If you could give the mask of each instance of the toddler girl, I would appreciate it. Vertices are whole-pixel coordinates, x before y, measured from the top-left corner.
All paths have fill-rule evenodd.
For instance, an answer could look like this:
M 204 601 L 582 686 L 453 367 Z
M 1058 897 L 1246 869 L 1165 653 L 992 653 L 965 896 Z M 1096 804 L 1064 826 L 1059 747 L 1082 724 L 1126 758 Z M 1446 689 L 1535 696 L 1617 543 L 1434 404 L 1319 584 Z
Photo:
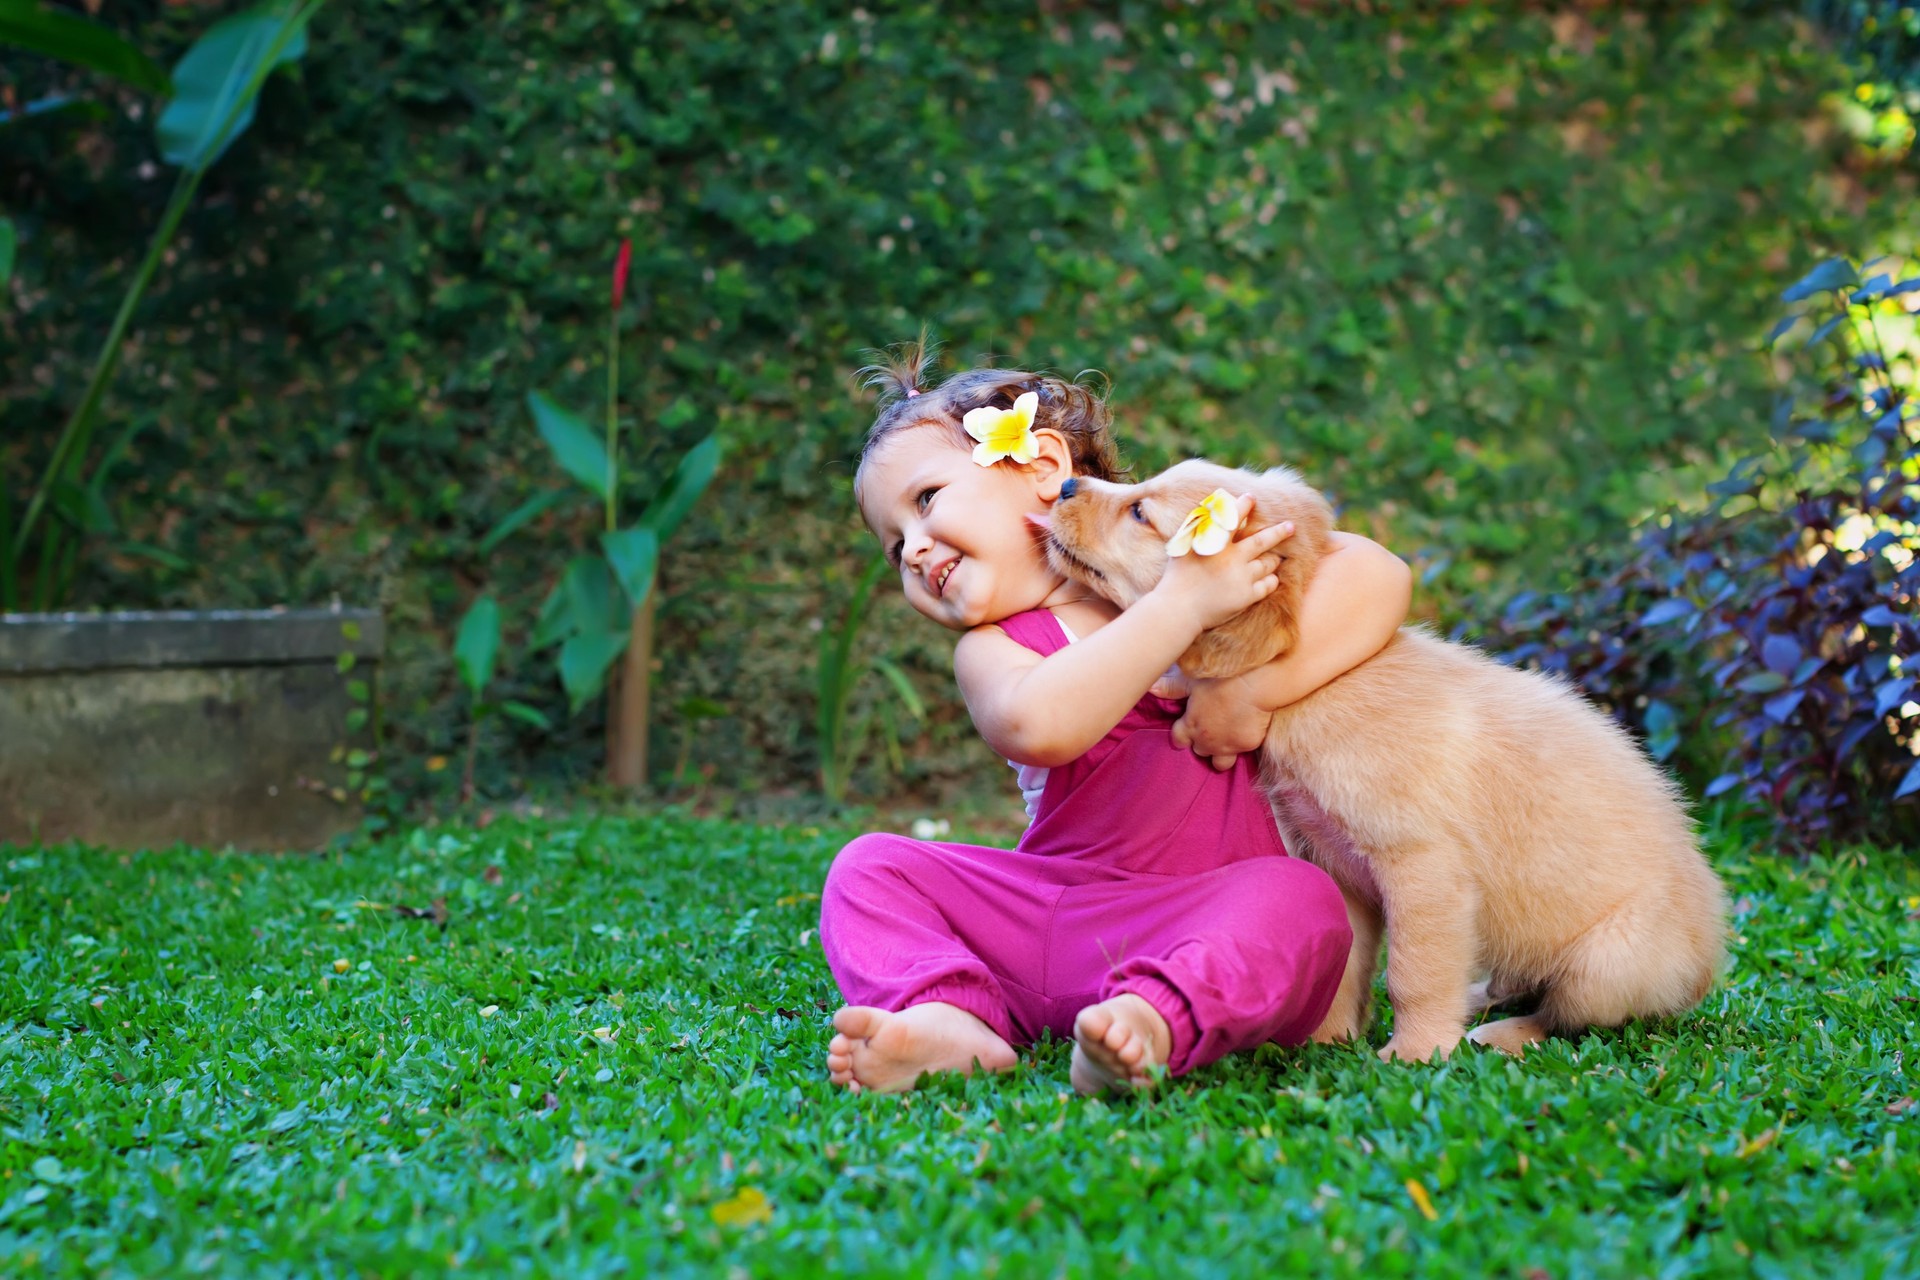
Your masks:
M 1106 404 L 1086 387 L 1026 372 L 981 368 L 922 391 L 925 353 L 910 347 L 898 366 L 875 371 L 886 397 L 856 471 L 855 497 L 918 612 L 958 632 L 955 673 L 976 728 L 1016 769 L 1031 822 L 1013 851 L 876 834 L 858 837 L 834 860 L 822 896 L 821 943 L 845 999 L 827 1055 L 830 1080 L 854 1090 L 909 1090 L 923 1072 L 1007 1069 L 1044 1028 L 1075 1037 L 1071 1079 L 1081 1093 L 1147 1087 L 1158 1064 L 1176 1076 L 1262 1042 L 1302 1043 L 1323 1018 L 1343 973 L 1352 934 L 1338 890 L 1319 868 L 1286 856 L 1249 757 L 1273 712 L 1362 661 L 1387 643 L 1407 612 L 1411 577 L 1398 559 L 1368 541 L 1342 534 L 1305 594 L 1294 653 L 1234 682 L 1196 682 L 1187 706 L 1149 691 L 1197 636 L 1268 594 L 1290 525 L 1273 526 L 1210 554 L 1173 559 L 1160 585 L 1124 613 L 1050 570 L 1043 550 L 1047 511 L 1070 476 L 1121 477 Z

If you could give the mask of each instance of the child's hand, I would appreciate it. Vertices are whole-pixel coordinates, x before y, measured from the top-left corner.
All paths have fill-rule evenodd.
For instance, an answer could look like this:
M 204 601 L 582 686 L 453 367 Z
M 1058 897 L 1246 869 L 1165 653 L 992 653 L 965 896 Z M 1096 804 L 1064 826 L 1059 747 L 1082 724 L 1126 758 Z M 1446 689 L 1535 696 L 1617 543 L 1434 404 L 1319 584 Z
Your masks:
M 1273 713 L 1255 701 L 1244 675 L 1227 678 L 1189 681 L 1187 708 L 1172 728 L 1172 740 L 1176 746 L 1192 748 L 1197 754 L 1209 758 L 1214 768 L 1223 771 L 1232 767 L 1238 755 L 1259 750 L 1263 746 Z
M 1281 557 L 1273 550 L 1295 530 L 1292 522 L 1282 522 L 1236 540 L 1214 555 L 1191 554 L 1169 558 L 1167 569 L 1154 592 L 1197 622 L 1201 631 L 1217 627 L 1273 592 L 1278 586 L 1277 570 Z M 1241 495 L 1235 506 L 1243 521 L 1254 505 L 1251 495 Z

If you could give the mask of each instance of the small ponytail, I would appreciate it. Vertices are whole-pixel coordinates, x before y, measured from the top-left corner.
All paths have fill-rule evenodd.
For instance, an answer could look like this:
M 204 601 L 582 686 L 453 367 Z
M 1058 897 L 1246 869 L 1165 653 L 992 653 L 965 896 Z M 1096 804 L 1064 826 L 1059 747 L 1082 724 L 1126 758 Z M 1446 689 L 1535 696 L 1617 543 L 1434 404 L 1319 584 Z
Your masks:
M 921 395 L 923 379 L 934 363 L 938 350 L 924 327 L 919 338 L 882 351 L 870 351 L 875 360 L 858 371 L 862 385 L 879 391 L 879 402 L 883 410 Z
M 985 406 L 1007 410 L 1022 393 L 1035 392 L 1039 403 L 1034 426 L 1059 430 L 1069 443 L 1075 474 L 1113 481 L 1128 478 L 1111 430 L 1112 416 L 1104 394 L 1082 383 L 1025 371 L 990 368 L 963 371 L 930 388 L 922 383 L 934 364 L 937 350 L 924 329 L 917 340 L 870 354 L 875 360 L 858 371 L 864 386 L 878 390 L 880 407 L 860 453 L 863 462 L 882 440 L 898 431 L 920 425 L 945 426 L 952 434 L 958 447 L 970 449 L 974 443 L 961 425 L 968 410 Z

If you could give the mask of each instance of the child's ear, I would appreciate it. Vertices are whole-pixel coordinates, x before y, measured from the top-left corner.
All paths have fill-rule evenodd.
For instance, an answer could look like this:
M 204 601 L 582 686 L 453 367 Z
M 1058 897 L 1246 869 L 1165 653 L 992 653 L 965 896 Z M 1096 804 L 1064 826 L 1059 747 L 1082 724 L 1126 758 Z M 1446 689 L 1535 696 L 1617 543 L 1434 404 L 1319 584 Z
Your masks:
M 1040 452 L 1028 466 L 1037 483 L 1038 495 L 1043 501 L 1052 502 L 1058 498 L 1061 485 L 1074 474 L 1071 447 L 1064 434 L 1053 428 L 1038 428 L 1033 432 Z

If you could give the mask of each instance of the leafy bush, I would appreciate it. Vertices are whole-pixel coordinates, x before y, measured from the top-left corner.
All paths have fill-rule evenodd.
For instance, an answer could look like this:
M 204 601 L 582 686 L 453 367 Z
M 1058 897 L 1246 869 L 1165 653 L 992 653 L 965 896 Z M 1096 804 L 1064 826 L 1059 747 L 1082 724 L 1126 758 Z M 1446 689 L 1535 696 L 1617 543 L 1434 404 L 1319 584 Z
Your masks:
M 1714 770 L 1704 794 L 1734 793 L 1771 816 L 1791 842 L 1912 839 L 1920 830 L 1920 654 L 1920 429 L 1912 399 L 1916 356 L 1913 319 L 1899 300 L 1920 292 L 1920 277 L 1896 282 L 1886 271 L 1861 278 L 1850 262 L 1826 262 L 1786 292 L 1785 301 L 1811 303 L 1776 326 L 1773 339 L 1809 327 L 1802 355 L 1832 354 L 1825 376 L 1787 386 L 1774 419 L 1775 446 L 1737 462 L 1705 510 L 1669 513 L 1634 539 L 1625 560 L 1556 595 L 1516 595 L 1484 640 L 1513 661 L 1568 675 L 1642 734 L 1657 757 L 1690 756 L 1694 767 Z
M 526 7 L 353 2 L 319 30 L 298 78 L 270 82 L 260 120 L 213 174 L 136 321 L 102 429 L 141 428 L 109 501 L 121 529 L 166 561 L 97 554 L 79 586 L 80 603 L 182 608 L 361 599 L 387 610 L 390 641 L 382 676 L 397 787 L 446 786 L 417 762 L 456 751 L 467 729 L 448 639 L 474 599 L 494 596 L 510 647 L 524 647 L 557 564 L 598 544 L 592 511 L 547 512 L 489 556 L 488 531 L 551 485 L 546 447 L 525 428 L 529 390 L 575 405 L 602 404 L 605 246 L 634 237 L 634 303 L 617 398 L 654 431 L 636 447 L 635 474 L 665 479 L 676 456 L 718 429 L 729 461 L 663 567 L 658 705 L 727 707 L 696 736 L 721 786 L 811 785 L 821 753 L 808 655 L 872 551 L 856 526 L 846 475 L 869 409 L 849 388 L 862 350 L 934 323 L 954 353 L 1113 376 L 1123 437 L 1144 470 L 1190 452 L 1300 465 L 1396 547 L 1450 546 L 1453 585 L 1542 565 L 1687 491 L 1762 433 L 1767 379 L 1733 358 L 1769 320 L 1753 281 L 1785 274 L 1806 245 L 1871 245 L 1900 218 L 1915 175 L 1893 168 L 1850 174 L 1825 95 L 1845 79 L 1832 54 L 1793 16 L 1715 5 L 1521 12 L 1485 5 L 1383 16 L 1240 0 L 1186 6 L 904 6 L 889 10 L 612 0 Z M 0 322 L 0 486 L 30 486 L 88 378 L 81 356 L 112 320 L 110 290 L 165 200 L 149 176 L 150 128 L 127 98 L 103 122 L 36 120 L 0 133 L 0 190 L 22 242 Z M 880 591 L 851 663 L 889 657 L 922 693 L 929 721 L 904 764 L 918 790 L 1001 774 L 952 695 L 948 640 Z M 481 791 L 588 777 L 604 737 L 592 713 L 574 720 L 550 671 L 505 665 L 490 696 L 543 708 L 553 735 L 523 724 L 478 763 Z M 156 53 L 180 48 L 204 21 L 198 7 L 137 0 L 102 13 Z M 870 677 L 850 694 L 848 724 L 897 699 L 888 681 Z M 669 712 L 655 725 L 659 758 L 684 731 Z M 27 67 L 22 93 L 59 89 L 57 76 Z

